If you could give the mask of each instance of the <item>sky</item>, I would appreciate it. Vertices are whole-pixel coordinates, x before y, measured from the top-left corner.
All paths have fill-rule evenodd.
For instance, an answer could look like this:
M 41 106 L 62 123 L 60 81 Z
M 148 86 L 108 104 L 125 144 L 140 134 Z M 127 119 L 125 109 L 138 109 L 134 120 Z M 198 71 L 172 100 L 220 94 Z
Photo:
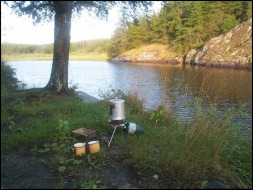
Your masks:
M 12 13 L 10 8 L 3 4 L 1 0 L 1 43 L 31 44 L 41 45 L 42 44 L 48 44 L 53 43 L 54 39 L 54 22 L 52 21 L 49 23 L 44 23 L 34 26 L 32 22 L 32 18 L 25 16 L 19 17 L 13 13 Z M 80 18 L 73 18 L 71 25 L 71 42 L 75 42 L 84 40 L 101 39 L 108 39 L 112 37 L 115 30 L 119 23 L 119 12 L 118 8 L 113 8 L 110 12 L 108 17 L 108 21 L 104 20 L 100 20 L 96 18 L 91 17 L 87 14 L 84 13 Z M 154 10 L 158 11 L 160 6 L 157 4 L 154 8 Z

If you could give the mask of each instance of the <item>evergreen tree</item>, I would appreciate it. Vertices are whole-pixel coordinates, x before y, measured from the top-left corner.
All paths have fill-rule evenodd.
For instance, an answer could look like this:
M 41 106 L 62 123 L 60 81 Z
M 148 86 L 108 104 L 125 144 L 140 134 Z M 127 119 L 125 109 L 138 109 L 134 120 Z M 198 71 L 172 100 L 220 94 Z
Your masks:
M 124 52 L 125 50 L 126 52 L 126 36 L 125 38 L 126 32 L 126 27 L 122 26 L 116 29 L 113 36 L 110 41 L 111 41 L 109 46 L 108 49 L 107 53 L 109 58 L 114 58 L 118 56 Z

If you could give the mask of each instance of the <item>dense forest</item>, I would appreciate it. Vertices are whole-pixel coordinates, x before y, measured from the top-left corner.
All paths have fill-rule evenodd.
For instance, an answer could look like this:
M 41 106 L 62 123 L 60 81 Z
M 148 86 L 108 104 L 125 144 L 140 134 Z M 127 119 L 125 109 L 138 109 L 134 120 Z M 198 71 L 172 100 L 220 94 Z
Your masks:
M 150 44 L 155 43 L 167 45 L 170 50 L 176 52 L 180 55 L 187 53 L 191 49 L 199 47 L 211 38 L 226 32 L 233 28 L 237 25 L 245 21 L 252 16 L 252 1 L 163 1 L 163 5 L 160 12 L 156 15 L 155 13 L 150 16 L 141 16 L 133 21 L 133 22 L 122 24 L 115 30 L 114 34 L 110 40 L 104 39 L 71 43 L 70 49 L 70 53 L 79 51 L 83 53 L 96 52 L 101 53 L 106 52 L 110 58 L 116 57 L 126 51 L 131 49 Z M 49 54 L 53 52 L 53 44 L 39 45 L 13 44 L 1 44 L 1 54 L 26 53 L 42 53 Z

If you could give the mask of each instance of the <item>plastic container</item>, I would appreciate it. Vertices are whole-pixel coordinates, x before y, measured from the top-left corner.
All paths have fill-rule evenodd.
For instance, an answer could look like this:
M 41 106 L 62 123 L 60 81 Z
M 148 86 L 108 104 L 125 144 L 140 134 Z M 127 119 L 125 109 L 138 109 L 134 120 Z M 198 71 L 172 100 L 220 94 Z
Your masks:
M 92 153 L 96 153 L 100 151 L 100 146 L 99 141 L 90 141 L 89 143 L 88 141 L 89 152 Z
M 125 133 L 134 134 L 138 134 L 143 133 L 144 130 L 143 127 L 137 125 L 134 123 L 129 122 L 125 123 L 125 124 L 123 128 L 123 130 Z

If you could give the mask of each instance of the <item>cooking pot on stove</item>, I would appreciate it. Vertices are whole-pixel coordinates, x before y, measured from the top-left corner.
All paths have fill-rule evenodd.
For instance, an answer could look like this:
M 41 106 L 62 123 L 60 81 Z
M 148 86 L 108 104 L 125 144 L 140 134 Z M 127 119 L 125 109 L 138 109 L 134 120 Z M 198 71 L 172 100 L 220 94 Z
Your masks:
M 110 123 L 117 124 L 119 124 L 124 123 L 125 117 L 125 112 L 124 105 L 125 101 L 121 99 L 113 99 L 109 101 L 110 105 Z

